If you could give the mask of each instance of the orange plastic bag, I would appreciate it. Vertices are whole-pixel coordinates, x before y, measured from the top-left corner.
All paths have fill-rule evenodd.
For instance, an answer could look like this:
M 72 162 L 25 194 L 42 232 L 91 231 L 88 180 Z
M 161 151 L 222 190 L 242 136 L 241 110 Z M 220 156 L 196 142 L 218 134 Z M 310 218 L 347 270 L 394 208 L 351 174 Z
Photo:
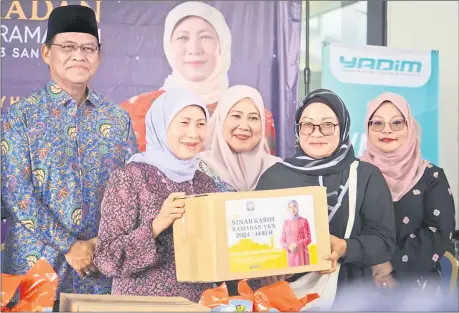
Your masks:
M 55 299 L 56 292 L 58 285 L 58 276 L 46 259 L 39 259 L 25 275 L 14 275 L 2 274 L 2 311 L 15 312 L 37 312 L 52 311 Z M 15 306 L 10 309 L 6 307 L 13 297 L 18 287 L 19 284 L 20 296 L 20 300 Z
M 308 303 L 320 297 L 317 293 L 305 295 L 305 296 L 299 299 L 295 295 L 293 290 L 286 281 L 280 281 L 273 284 L 258 289 L 255 293 L 255 307 L 258 312 L 266 312 L 271 311 L 274 309 L 284 312 L 298 312 Z
M 254 293 L 245 279 L 238 282 L 238 291 L 240 296 L 229 297 L 227 288 L 225 283 L 216 288 L 210 289 L 204 291 L 199 302 L 201 304 L 211 308 L 214 311 L 226 311 L 224 307 L 232 304 L 236 304 L 234 310 L 239 311 L 243 310 L 237 306 L 237 300 L 242 300 L 241 303 L 249 301 L 253 304 L 252 309 L 245 307 L 246 311 L 261 312 L 275 311 L 288 312 L 298 312 L 308 303 L 320 297 L 317 293 L 307 295 L 300 299 L 297 298 L 289 284 L 285 281 L 281 281 L 271 285 L 260 288 Z
M 246 280 L 241 280 L 238 284 L 238 288 L 239 296 L 229 296 L 228 290 L 226 284 L 222 283 L 219 287 L 214 288 L 205 290 L 202 295 L 200 299 L 199 303 L 208 307 L 215 310 L 219 307 L 235 304 L 235 308 L 239 311 L 253 311 L 254 307 L 254 295 L 253 291 L 248 284 Z M 241 307 L 243 303 L 244 308 Z
M 199 299 L 199 304 L 204 305 L 211 308 L 214 308 L 223 304 L 228 304 L 228 298 L 229 296 L 226 284 L 222 283 L 221 285 L 215 288 L 205 290 L 201 296 L 200 301 Z
M 14 295 L 16 291 L 24 276 L 25 275 L 15 275 L 3 274 L 2 272 L 1 276 L 2 280 L 1 284 L 2 286 L 1 299 L 2 311 L 4 310 L 6 305 L 10 302 Z

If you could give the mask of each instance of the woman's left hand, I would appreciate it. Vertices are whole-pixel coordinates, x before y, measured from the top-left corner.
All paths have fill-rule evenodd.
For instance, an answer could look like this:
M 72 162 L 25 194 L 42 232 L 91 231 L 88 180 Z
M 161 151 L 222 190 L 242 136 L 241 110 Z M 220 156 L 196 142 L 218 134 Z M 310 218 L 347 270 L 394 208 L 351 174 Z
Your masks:
M 396 284 L 394 279 L 392 276 L 392 274 L 382 276 L 378 275 L 373 276 L 373 279 L 377 287 L 384 288 L 394 288 Z
M 336 271 L 336 270 L 338 259 L 346 255 L 347 248 L 347 244 L 345 240 L 332 235 L 330 235 L 331 254 L 326 259 L 332 261 L 332 268 L 328 270 L 320 271 L 321 274 L 328 274 L 333 272 Z
M 388 261 L 386 262 L 381 264 L 373 265 L 372 268 L 372 272 L 373 276 L 385 276 L 391 274 L 393 270 L 393 267 L 390 261 Z

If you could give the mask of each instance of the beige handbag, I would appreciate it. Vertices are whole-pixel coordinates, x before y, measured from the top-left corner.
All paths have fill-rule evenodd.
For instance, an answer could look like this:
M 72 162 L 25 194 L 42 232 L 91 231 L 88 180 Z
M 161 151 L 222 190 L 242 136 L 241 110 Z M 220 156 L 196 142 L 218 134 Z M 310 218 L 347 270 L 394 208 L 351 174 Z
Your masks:
M 298 298 L 302 298 L 307 294 L 318 293 L 321 298 L 316 299 L 305 305 L 300 311 L 329 311 L 334 302 L 336 294 L 338 277 L 339 276 L 340 264 L 338 263 L 335 272 L 328 274 L 321 274 L 318 272 L 313 272 L 306 274 L 290 284 L 295 293 Z M 345 240 L 349 238 L 354 224 L 356 207 L 357 174 L 358 161 L 354 161 L 350 166 L 349 183 L 349 216 L 344 237 Z

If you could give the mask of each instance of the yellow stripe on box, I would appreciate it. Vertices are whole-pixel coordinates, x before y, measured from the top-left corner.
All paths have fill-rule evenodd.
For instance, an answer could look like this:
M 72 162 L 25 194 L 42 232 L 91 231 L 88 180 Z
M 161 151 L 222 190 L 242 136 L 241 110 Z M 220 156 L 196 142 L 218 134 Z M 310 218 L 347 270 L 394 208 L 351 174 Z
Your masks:
M 317 247 L 317 245 L 315 244 L 309 244 L 308 247 L 310 263 L 310 265 L 317 264 L 318 264 Z
M 288 263 L 286 251 L 283 249 L 277 249 L 275 250 L 258 251 L 255 253 L 250 252 L 244 253 L 237 253 L 237 255 L 230 254 L 230 272 L 248 272 L 262 270 L 283 269 L 288 267 Z
M 248 238 L 244 238 L 230 248 L 229 247 L 230 263 L 230 272 L 246 272 L 262 270 L 282 269 L 288 267 L 287 252 L 283 249 L 274 249 L 274 244 L 272 240 L 270 244 L 260 244 L 255 242 Z

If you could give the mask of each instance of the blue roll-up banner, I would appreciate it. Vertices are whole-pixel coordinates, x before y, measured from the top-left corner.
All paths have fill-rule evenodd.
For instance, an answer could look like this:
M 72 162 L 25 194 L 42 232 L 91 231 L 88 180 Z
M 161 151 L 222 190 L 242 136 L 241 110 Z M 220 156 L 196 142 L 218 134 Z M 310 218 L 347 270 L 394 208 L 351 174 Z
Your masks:
M 357 156 L 361 156 L 366 148 L 367 139 L 365 133 L 365 119 L 368 102 L 382 93 L 387 91 L 400 94 L 407 100 L 416 119 L 422 128 L 421 145 L 422 158 L 438 165 L 439 153 L 438 141 L 439 73 L 439 51 L 418 51 L 395 49 L 387 47 L 351 45 L 347 44 L 324 42 L 322 48 L 322 87 L 333 91 L 341 97 L 347 106 L 351 116 L 351 138 Z

